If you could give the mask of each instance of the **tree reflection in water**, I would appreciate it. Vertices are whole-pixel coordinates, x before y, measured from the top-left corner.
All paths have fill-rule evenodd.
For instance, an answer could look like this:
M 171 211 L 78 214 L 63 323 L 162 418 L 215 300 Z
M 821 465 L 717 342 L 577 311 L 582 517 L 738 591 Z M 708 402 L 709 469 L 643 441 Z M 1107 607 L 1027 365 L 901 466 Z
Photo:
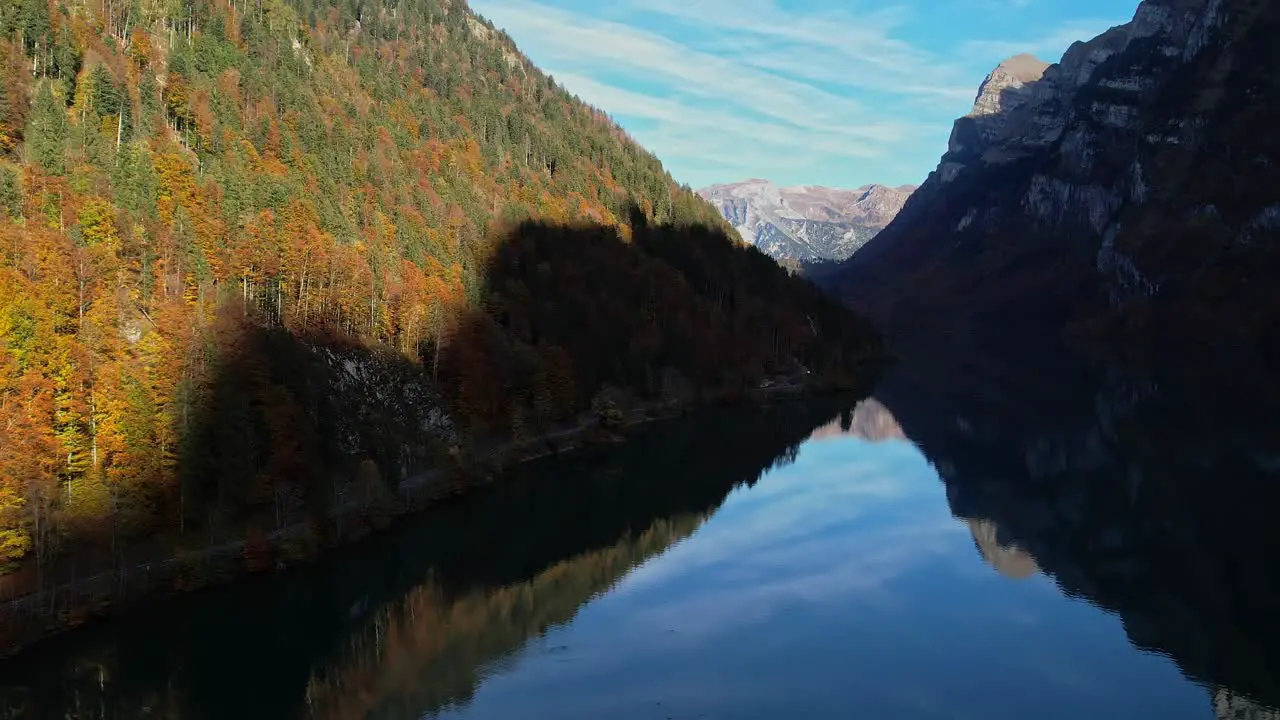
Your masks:
M 810 402 L 735 408 L 644 427 L 621 446 L 532 463 L 476 494 L 412 518 L 359 546 L 341 550 L 318 567 L 202 593 L 58 637 L 0 665 L 0 717 L 161 718 L 417 717 L 467 702 L 487 673 L 548 628 L 569 621 L 583 604 L 612 586 L 634 568 L 694 532 L 736 486 L 753 484 L 773 465 L 786 461 L 813 431 L 859 399 L 839 396 Z

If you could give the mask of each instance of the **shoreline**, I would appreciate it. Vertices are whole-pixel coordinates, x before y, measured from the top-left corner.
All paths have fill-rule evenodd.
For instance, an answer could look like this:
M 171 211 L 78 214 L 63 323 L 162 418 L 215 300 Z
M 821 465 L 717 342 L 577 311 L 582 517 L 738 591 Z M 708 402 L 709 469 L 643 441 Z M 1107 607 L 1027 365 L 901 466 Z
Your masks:
M 163 558 L 116 567 L 0 601 L 0 660 L 8 660 L 50 639 L 96 621 L 109 620 L 147 602 L 161 602 L 177 596 L 238 582 L 256 575 L 285 572 L 293 568 L 320 562 L 334 549 L 355 545 L 393 522 L 465 496 L 497 481 L 501 473 L 524 463 L 625 442 L 627 434 L 635 428 L 721 407 L 772 404 L 852 391 L 856 388 L 825 388 L 795 383 L 750 389 L 734 396 L 686 405 L 673 402 L 652 402 L 628 409 L 614 427 L 605 429 L 597 418 L 590 416 L 574 425 L 522 440 L 508 439 L 458 462 L 455 467 L 429 469 L 403 479 L 388 498 L 373 502 L 352 499 L 320 521 L 334 530 L 329 542 L 318 542 L 314 523 L 297 522 L 257 537 L 234 540 L 188 552 L 174 552 Z

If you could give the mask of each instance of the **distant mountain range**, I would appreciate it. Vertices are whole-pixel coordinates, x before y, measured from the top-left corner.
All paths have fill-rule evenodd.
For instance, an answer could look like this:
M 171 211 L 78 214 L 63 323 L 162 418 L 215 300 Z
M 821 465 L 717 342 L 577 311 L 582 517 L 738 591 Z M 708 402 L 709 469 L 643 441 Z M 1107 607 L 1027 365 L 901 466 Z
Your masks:
M 743 239 L 776 259 L 805 262 L 846 259 L 892 221 L 914 190 L 914 186 L 889 187 L 875 184 L 853 189 L 844 189 L 810 186 L 780 188 L 762 178 L 735 183 L 715 185 L 699 190 L 698 194 L 711 203 L 738 231 Z

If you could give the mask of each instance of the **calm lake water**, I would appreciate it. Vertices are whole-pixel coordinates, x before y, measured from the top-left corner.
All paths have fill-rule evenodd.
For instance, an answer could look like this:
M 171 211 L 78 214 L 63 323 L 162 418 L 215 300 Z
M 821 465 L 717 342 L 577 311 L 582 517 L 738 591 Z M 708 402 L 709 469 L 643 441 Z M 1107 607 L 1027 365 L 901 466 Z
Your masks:
M 1136 718 L 1275 718 L 1279 638 L 1273 624 L 1280 548 L 1274 514 L 1280 444 L 1263 408 L 1189 401 L 1146 379 L 1096 374 L 1035 393 L 1024 388 L 901 373 L 871 399 L 847 398 L 717 414 L 650 427 L 622 448 L 536 464 L 464 501 L 413 518 L 317 567 L 184 598 L 60 637 L 0 666 L 0 717 L 151 718 Z

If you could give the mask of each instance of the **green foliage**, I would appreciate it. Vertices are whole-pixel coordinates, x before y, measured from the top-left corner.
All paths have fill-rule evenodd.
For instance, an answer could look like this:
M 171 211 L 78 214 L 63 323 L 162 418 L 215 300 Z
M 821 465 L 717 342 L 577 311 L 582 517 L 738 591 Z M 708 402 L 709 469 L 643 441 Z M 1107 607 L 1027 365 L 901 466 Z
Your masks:
M 17 219 L 21 213 L 21 192 L 20 181 L 15 172 L 10 167 L 0 167 L 0 219 L 7 217 Z
M 112 171 L 112 182 L 116 195 L 116 203 L 122 208 L 139 217 L 155 218 L 158 193 L 158 180 L 151 159 L 150 153 L 140 144 L 126 143 L 121 148 Z
M 46 81 L 40 83 L 25 134 L 29 159 L 49 173 L 60 174 L 65 172 L 64 145 L 68 133 L 66 114 L 60 101 L 54 96 L 50 83 Z
M 19 16 L 19 25 L 24 45 L 28 52 L 33 54 L 47 48 L 50 43 L 51 29 L 48 0 L 23 0 Z
M 133 139 L 144 139 L 153 134 L 156 128 L 156 121 L 160 118 L 161 110 L 159 86 L 154 73 L 148 70 L 143 73 L 138 86 L 140 113 L 138 119 L 133 128 Z
M 605 388 L 598 392 L 593 398 L 591 404 L 591 410 L 601 427 L 610 430 L 619 428 L 623 422 L 623 415 L 615 397 L 618 391 Z
M 2 135 L 10 128 L 13 118 L 13 106 L 10 96 L 7 77 L 0 77 L 0 135 Z
M 93 110 L 100 116 L 118 114 L 122 109 L 122 94 L 109 70 L 102 64 L 98 64 L 93 67 L 90 77 L 91 87 L 91 101 Z
M 63 25 L 58 33 L 52 49 L 52 75 L 62 80 L 68 88 L 68 96 L 74 93 L 75 79 L 81 67 L 82 57 L 82 52 L 67 27 Z
M 0 164 L 0 531 L 11 549 L 80 530 L 40 525 L 47 513 L 129 533 L 147 530 L 243 537 L 246 529 L 325 519 L 338 503 L 386 505 L 375 485 L 325 470 L 356 467 L 367 452 L 387 484 L 429 452 L 406 459 L 418 445 L 468 446 L 484 431 L 531 438 L 595 410 L 614 423 L 614 412 L 590 402 L 608 384 L 628 400 L 692 399 L 748 389 L 761 374 L 796 361 L 831 376 L 852 372 L 872 336 L 810 287 L 738 242 L 718 214 L 603 114 L 568 94 L 528 62 L 511 41 L 457 0 L 188 0 L 69 4 L 53 15 L 44 0 L 25 0 L 5 42 L 25 46 L 34 77 L 4 78 L 13 96 L 33 99 L 25 116 L 20 169 Z M 350 407 L 330 399 L 351 376 L 313 369 L 320 357 L 358 358 L 362 352 L 394 356 L 394 379 L 378 386 L 415 389 L 388 424 L 368 408 L 370 392 Z M 427 415 L 446 418 L 448 429 L 426 440 Z

